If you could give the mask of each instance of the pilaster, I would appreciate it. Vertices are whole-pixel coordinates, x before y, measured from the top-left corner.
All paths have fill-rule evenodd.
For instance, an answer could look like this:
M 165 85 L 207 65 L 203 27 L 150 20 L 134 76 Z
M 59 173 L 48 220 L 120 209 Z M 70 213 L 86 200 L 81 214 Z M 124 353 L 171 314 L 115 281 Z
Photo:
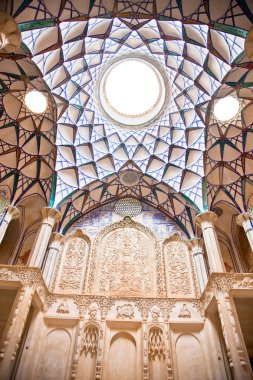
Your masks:
M 14 363 L 18 350 L 20 342 L 25 325 L 31 303 L 34 290 L 30 287 L 25 287 L 20 289 L 17 298 L 16 303 L 11 313 L 9 325 L 7 327 L 2 344 L 0 351 L 0 379 L 9 379 Z
M 252 373 L 247 353 L 243 339 L 241 335 L 240 329 L 235 309 L 234 303 L 232 299 L 227 292 L 219 292 L 216 296 L 219 316 L 220 318 L 226 349 L 230 367 L 233 374 L 233 379 L 248 380 L 252 380 Z

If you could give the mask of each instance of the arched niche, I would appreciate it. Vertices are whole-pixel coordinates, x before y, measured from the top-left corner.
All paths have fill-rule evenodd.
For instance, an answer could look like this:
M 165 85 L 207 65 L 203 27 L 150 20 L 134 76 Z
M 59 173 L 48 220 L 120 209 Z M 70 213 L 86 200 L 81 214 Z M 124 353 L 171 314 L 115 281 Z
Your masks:
M 236 243 L 235 238 L 237 227 L 236 217 L 238 216 L 238 210 L 234 207 L 226 202 L 222 201 L 215 203 L 211 210 L 217 214 L 217 220 L 215 221 L 215 225 L 218 239 L 224 264 L 227 272 L 238 272 L 242 271 L 245 265 L 244 260 Z
M 47 206 L 44 198 L 40 195 L 34 194 L 35 195 L 30 195 L 21 199 L 17 206 L 20 211 L 20 215 L 19 219 L 20 225 L 20 234 L 17 246 L 13 253 L 12 262 L 18 265 L 26 265 L 28 261 L 36 236 L 41 224 L 41 212 L 42 208 Z
M 62 329 L 55 329 L 47 335 L 43 349 L 43 351 L 41 363 L 41 367 L 38 374 L 38 379 L 43 380 L 52 380 L 65 379 L 68 363 L 71 339 L 69 334 L 66 330 Z
M 243 271 L 247 273 L 253 273 L 253 264 L 252 251 L 247 237 L 244 228 L 241 226 L 237 225 L 235 228 L 234 233 L 234 240 L 236 245 L 239 252 L 240 257 L 243 263 Z
M 99 327 L 93 324 L 89 324 L 84 327 L 79 360 L 77 370 L 76 380 L 94 380 L 96 375 L 96 369 L 97 357 L 99 342 Z
M 195 297 L 197 293 L 198 286 L 196 276 L 196 271 L 191 252 L 190 252 L 186 242 L 177 232 L 175 234 L 165 240 L 163 244 L 164 258 L 166 278 L 167 295 L 171 297 Z
M 152 326 L 149 330 L 148 337 L 148 363 L 149 379 L 152 380 L 167 380 L 166 352 L 165 345 L 163 330 L 161 328 L 156 326 Z
M 64 243 L 61 247 L 58 261 L 55 273 L 55 285 L 54 290 L 60 293 L 82 293 L 84 289 L 86 279 L 90 247 L 90 240 L 88 236 L 84 234 L 82 230 L 79 229 L 69 236 L 68 236 Z
M 1 243 L 0 248 L 0 264 L 11 264 L 11 257 L 16 244 L 20 235 L 20 223 L 18 219 L 14 220 L 12 220 L 9 224 L 4 237 Z
M 161 250 L 159 242 L 154 234 L 148 228 L 137 222 L 129 218 L 125 218 L 119 222 L 114 223 L 103 229 L 95 238 L 92 251 L 89 278 L 88 291 L 97 294 L 124 296 L 164 296 L 164 269 Z
M 194 335 L 188 334 L 183 334 L 178 337 L 176 344 L 176 356 L 177 360 L 178 380 L 194 380 L 199 379 L 204 380 L 206 379 L 205 360 L 204 354 L 200 343 L 198 339 Z
M 137 364 L 137 355 L 136 342 L 134 338 L 130 333 L 126 332 L 119 332 L 115 334 L 111 340 L 110 345 L 109 359 L 108 368 L 107 378 L 111 380 L 117 380 L 121 379 L 128 380 L 136 380 L 138 377 Z
M 230 238 L 226 234 L 226 233 L 217 228 L 216 228 L 219 244 L 225 268 L 227 273 L 232 273 L 236 271 L 236 266 L 235 255 L 232 247 Z

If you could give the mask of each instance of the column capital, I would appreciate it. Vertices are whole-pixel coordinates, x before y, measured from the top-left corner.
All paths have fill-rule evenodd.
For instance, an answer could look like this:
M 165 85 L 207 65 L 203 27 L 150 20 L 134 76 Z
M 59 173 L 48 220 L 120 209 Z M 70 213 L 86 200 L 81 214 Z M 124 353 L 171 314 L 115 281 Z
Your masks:
M 17 207 L 16 207 L 12 205 L 8 205 L 6 213 L 4 218 L 8 223 L 12 220 L 18 219 L 20 215 L 20 212 Z
M 61 213 L 57 209 L 49 207 L 43 207 L 41 211 L 42 219 L 42 224 L 47 224 L 53 227 L 55 223 L 59 221 L 61 217 Z
M 60 233 L 56 232 L 53 232 L 51 236 L 51 238 L 49 244 L 49 248 L 55 249 L 59 249 L 59 248 L 61 244 L 65 239 L 65 236 Z
M 243 227 L 247 225 L 249 222 L 251 226 L 250 215 L 250 213 L 249 212 L 245 212 L 240 214 L 236 217 L 236 220 L 237 224 Z
M 211 211 L 207 211 L 196 215 L 195 221 L 198 226 L 202 227 L 202 225 L 206 225 L 206 227 L 209 226 L 214 225 L 217 219 L 217 215 L 213 212 Z
M 189 248 L 192 252 L 194 256 L 198 254 L 203 254 L 204 242 L 202 238 L 193 238 L 188 241 L 187 244 Z

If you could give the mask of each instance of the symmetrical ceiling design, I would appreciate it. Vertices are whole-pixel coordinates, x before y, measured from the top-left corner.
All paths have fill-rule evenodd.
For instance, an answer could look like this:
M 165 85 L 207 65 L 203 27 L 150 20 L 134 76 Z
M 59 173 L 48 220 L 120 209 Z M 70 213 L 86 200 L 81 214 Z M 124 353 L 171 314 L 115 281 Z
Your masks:
M 51 193 L 51 205 L 60 206 L 66 219 L 62 228 L 88 210 L 111 199 L 128 195 L 141 198 L 163 210 L 184 225 L 190 224 L 193 214 L 224 200 L 242 210 L 247 207 L 246 203 L 252 188 L 252 117 L 253 113 L 252 96 L 253 82 L 252 65 L 244 54 L 244 41 L 253 20 L 253 8 L 251 0 L 215 1 L 192 0 L 132 1 L 95 0 L 88 2 L 79 0 L 37 1 L 13 1 L 7 1 L 4 10 L 11 14 L 19 24 L 23 39 L 22 48 L 12 57 L 3 56 L 0 65 L 3 106 L 0 133 L 2 152 L 0 156 L 2 183 L 12 184 L 15 194 L 13 199 L 18 200 L 24 191 L 40 191 L 48 201 Z M 163 114 L 146 128 L 138 130 L 122 129 L 106 117 L 97 105 L 97 84 L 103 68 L 120 57 L 137 55 L 148 59 L 159 67 L 168 79 L 170 90 L 170 100 Z M 37 86 L 47 92 L 51 104 L 46 115 L 31 115 L 21 102 L 27 89 Z M 240 112 L 228 123 L 218 122 L 213 115 L 213 107 L 217 99 L 226 95 L 237 96 L 240 100 Z M 141 179 L 137 189 L 124 187 L 120 180 L 120 171 L 134 170 Z M 145 181 L 149 182 L 150 196 L 145 193 Z M 56 151 L 54 149 L 54 132 L 56 128 Z M 57 175 L 53 173 L 54 162 Z M 57 117 L 57 127 L 53 128 Z M 178 207 L 181 201 L 183 208 Z

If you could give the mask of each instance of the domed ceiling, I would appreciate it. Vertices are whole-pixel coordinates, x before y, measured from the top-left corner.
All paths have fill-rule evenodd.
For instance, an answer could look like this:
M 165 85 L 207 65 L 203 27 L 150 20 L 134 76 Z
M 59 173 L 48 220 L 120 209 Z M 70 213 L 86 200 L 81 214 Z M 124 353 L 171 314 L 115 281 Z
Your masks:
M 60 207 L 64 216 L 63 229 L 89 209 L 119 197 L 128 196 L 137 197 L 161 209 L 192 233 L 194 214 L 211 207 L 220 200 L 232 204 L 242 211 L 246 209 L 253 179 L 252 148 L 253 83 L 252 64 L 244 54 L 244 42 L 253 20 L 253 6 L 251 1 L 165 1 L 126 1 L 96 0 L 88 2 L 79 0 L 65 1 L 45 1 L 7 1 L 4 10 L 11 14 L 19 24 L 22 35 L 22 45 L 14 55 L 1 54 L 0 71 L 2 108 L 0 133 L 2 153 L 0 157 L 2 183 L 12 187 L 13 201 L 17 202 L 26 193 L 39 191 L 54 206 Z M 98 100 L 100 96 L 99 89 L 101 78 L 106 70 L 123 58 L 140 59 L 154 66 L 163 77 L 167 100 L 157 115 L 142 125 L 134 126 L 119 123 L 107 114 Z M 47 94 L 49 106 L 43 115 L 30 114 L 23 104 L 24 94 L 34 87 Z M 234 117 L 227 122 L 223 122 L 214 117 L 213 109 L 218 99 L 228 95 L 239 98 L 240 108 Z M 137 178 L 132 185 L 124 183 L 121 175 L 125 172 Z

